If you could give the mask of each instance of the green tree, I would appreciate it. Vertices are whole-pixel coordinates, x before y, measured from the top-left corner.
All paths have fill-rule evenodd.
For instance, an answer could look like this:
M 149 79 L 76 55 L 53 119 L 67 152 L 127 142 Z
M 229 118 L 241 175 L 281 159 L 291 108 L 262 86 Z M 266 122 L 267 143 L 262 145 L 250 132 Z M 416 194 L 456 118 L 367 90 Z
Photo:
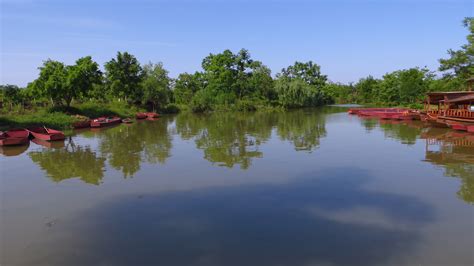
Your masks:
M 114 96 L 122 99 L 136 101 L 142 98 L 142 92 L 140 86 L 143 79 L 143 71 L 137 59 L 132 55 L 127 52 L 122 53 L 118 52 L 116 57 L 105 63 L 106 74 L 105 72 L 106 83 Z
M 66 66 L 61 62 L 50 60 L 45 61 L 42 67 L 40 67 L 40 73 L 38 79 L 33 82 L 31 88 L 38 94 L 47 97 L 56 105 L 65 105 L 69 107 L 73 99 L 77 99 L 84 96 L 87 96 L 95 84 L 100 83 L 102 75 L 100 71 L 97 63 L 92 60 L 90 56 L 86 56 L 77 60 L 75 65 Z
M 69 88 L 67 82 L 67 69 L 65 65 L 61 62 L 49 59 L 44 62 L 42 67 L 39 67 L 40 72 L 39 76 L 32 84 L 33 89 L 35 93 L 46 97 L 52 101 L 53 105 L 61 105 L 65 103 L 65 96 Z M 67 105 L 67 99 L 66 102 Z
M 295 62 L 295 64 L 286 68 L 282 69 L 281 73 L 277 74 L 277 80 L 275 86 L 280 104 L 287 107 L 317 106 L 323 104 L 327 101 L 327 97 L 323 93 L 323 88 L 325 85 L 327 80 L 327 76 L 321 74 L 319 65 L 315 64 L 311 61 L 307 62 L 308 63 Z
M 192 99 L 196 92 L 205 88 L 206 84 L 203 78 L 203 74 L 199 72 L 194 73 L 196 74 L 181 73 L 178 77 L 175 82 L 173 92 L 176 103 L 181 104 L 190 104 Z
M 463 20 L 463 24 L 469 31 L 467 38 L 468 43 L 462 46 L 460 50 L 448 50 L 449 58 L 447 59 L 439 59 L 440 64 L 439 71 L 450 71 L 445 75 L 450 75 L 453 73 L 459 78 L 465 81 L 467 79 L 474 76 L 474 17 L 468 17 Z
M 143 67 L 144 73 L 144 78 L 141 85 L 143 89 L 143 99 L 144 103 L 151 103 L 153 107 L 153 111 L 160 109 L 170 102 L 170 99 L 172 95 L 171 90 L 171 80 L 168 76 L 168 71 L 164 68 L 162 63 L 155 64 L 149 63 Z
M 10 110 L 12 109 L 14 105 L 22 103 L 23 100 L 22 89 L 15 85 L 2 85 L 1 84 L 0 89 L 2 100 L 8 104 Z
M 90 56 L 79 58 L 74 65 L 67 67 L 67 81 L 68 89 L 66 94 L 64 95 L 67 106 L 69 106 L 73 98 L 77 99 L 83 97 L 90 96 L 90 93 L 93 91 L 95 84 L 100 84 L 102 80 L 102 74 L 97 63 L 93 61 Z
M 370 103 L 374 101 L 377 97 L 377 93 L 379 89 L 380 81 L 376 79 L 371 76 L 366 77 L 368 78 L 363 78 L 359 80 L 357 84 L 355 85 L 355 89 L 357 93 L 357 99 L 359 103 Z

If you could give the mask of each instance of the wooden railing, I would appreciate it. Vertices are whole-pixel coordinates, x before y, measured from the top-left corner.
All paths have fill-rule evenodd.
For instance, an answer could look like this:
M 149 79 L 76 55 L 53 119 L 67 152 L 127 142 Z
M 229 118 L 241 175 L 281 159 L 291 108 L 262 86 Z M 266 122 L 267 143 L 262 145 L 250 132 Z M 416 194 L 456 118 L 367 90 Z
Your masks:
M 460 109 L 448 109 L 450 110 L 443 111 L 442 110 L 441 115 L 449 117 L 454 117 L 463 118 L 474 119 L 474 112 L 468 111 L 470 110 Z

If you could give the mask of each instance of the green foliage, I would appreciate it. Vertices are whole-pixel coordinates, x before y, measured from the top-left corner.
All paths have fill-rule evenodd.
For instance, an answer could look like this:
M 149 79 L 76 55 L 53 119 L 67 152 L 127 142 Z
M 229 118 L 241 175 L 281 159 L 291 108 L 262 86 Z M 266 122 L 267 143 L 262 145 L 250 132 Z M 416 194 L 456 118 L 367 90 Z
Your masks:
M 192 99 L 190 106 L 192 111 L 195 112 L 199 112 L 212 111 L 215 100 L 214 101 L 213 93 L 208 89 L 204 89 L 197 92 Z
M 98 64 L 89 56 L 78 59 L 74 65 L 66 66 L 61 62 L 50 60 L 45 61 L 41 67 L 39 77 L 24 89 L 9 85 L 1 86 L 0 93 L 2 104 L 1 113 L 18 114 L 32 112 L 52 106 L 63 112 L 85 114 L 91 117 L 108 114 L 117 114 L 129 116 L 141 106 L 145 105 L 161 112 L 176 112 L 180 110 L 190 110 L 195 112 L 235 110 L 240 111 L 250 111 L 259 109 L 292 108 L 318 106 L 330 103 L 359 103 L 379 105 L 388 105 L 419 106 L 426 93 L 432 91 L 449 91 L 465 89 L 466 80 L 474 75 L 474 18 L 466 18 L 463 22 L 468 29 L 467 43 L 459 51 L 449 50 L 450 58 L 440 60 L 440 71 L 446 72 L 442 78 L 436 78 L 434 73 L 425 68 L 412 68 L 386 73 L 380 80 L 370 76 L 361 79 L 355 84 L 344 84 L 329 82 L 327 76 L 321 73 L 321 67 L 312 61 L 295 63 L 285 68 L 273 78 L 270 69 L 261 62 L 253 59 L 248 50 L 242 49 L 236 53 L 228 50 L 215 54 L 210 54 L 202 60 L 202 71 L 193 74 L 181 73 L 175 81 L 171 79 L 161 63 L 156 64 L 150 63 L 142 67 L 134 56 L 126 52 L 118 52 L 116 57 L 105 63 L 105 74 L 101 73 Z M 121 103 L 129 109 L 111 112 L 110 103 Z M 93 106 L 87 110 L 78 110 L 79 106 Z
M 87 96 L 89 92 L 93 89 L 94 84 L 100 83 L 102 74 L 99 70 L 98 64 L 92 60 L 90 56 L 86 56 L 77 60 L 75 65 L 66 66 L 61 62 L 50 60 L 45 61 L 40 69 L 40 75 L 30 86 L 33 94 L 49 98 L 56 105 L 63 105 L 70 106 L 72 100 Z
M 126 52 L 122 53 L 118 52 L 116 57 L 105 63 L 105 67 L 106 71 L 105 75 L 106 83 L 111 92 L 114 97 L 121 98 L 125 100 L 140 101 L 143 95 L 140 86 L 144 76 L 142 68 L 136 58 L 132 55 Z
M 351 84 L 348 85 L 339 83 L 328 83 L 321 89 L 323 90 L 323 94 L 329 99 L 328 102 L 331 103 L 345 104 L 346 103 L 352 103 L 356 102 L 355 87 Z
M 468 43 L 462 46 L 461 45 L 461 49 L 456 51 L 452 49 L 448 50 L 449 58 L 447 59 L 439 59 L 440 64 L 439 71 L 450 71 L 445 75 L 451 75 L 453 74 L 465 81 L 469 78 L 474 77 L 474 17 L 466 17 L 463 22 L 464 26 L 469 29 L 469 34 L 467 35 L 467 39 Z
M 65 66 L 62 62 L 54 61 L 49 59 L 44 62 L 42 67 L 39 68 L 40 72 L 39 77 L 31 84 L 35 94 L 49 98 L 53 103 L 60 105 L 64 103 L 64 95 L 67 94 L 68 87 L 67 82 L 67 70 Z
M 380 87 L 380 81 L 375 79 L 371 76 L 366 77 L 368 78 L 363 78 L 359 80 L 359 81 L 355 86 L 355 90 L 357 94 L 357 101 L 360 103 L 368 103 L 373 102 L 375 97 L 379 96 L 375 93 L 377 92 L 379 87 Z
M 281 105 L 288 108 L 301 107 L 316 106 L 324 104 L 328 100 L 324 93 L 323 87 L 326 85 L 327 77 L 320 73 L 320 66 L 310 61 L 306 63 L 296 62 L 294 65 L 282 70 L 282 72 L 277 75 L 277 80 L 275 85 L 275 89 L 278 96 L 278 100 Z
M 20 104 L 23 103 L 23 102 L 26 97 L 25 91 L 24 89 L 20 89 L 18 86 L 14 85 L 3 85 L 1 86 L 0 87 L 0 98 L 2 102 L 4 102 L 8 103 L 9 108 L 10 112 L 12 110 L 14 105 Z
M 273 81 L 270 69 L 258 61 L 252 60 L 250 54 L 246 49 L 241 49 L 237 54 L 233 54 L 229 49 L 219 54 L 211 54 L 205 58 L 202 63 L 205 88 L 215 95 L 217 104 L 229 105 L 233 104 L 238 100 L 249 96 L 276 97 L 273 88 Z
M 74 98 L 87 97 L 94 88 L 95 84 L 101 84 L 102 80 L 102 74 L 97 63 L 93 61 L 90 56 L 86 56 L 77 60 L 75 65 L 69 66 L 67 68 L 67 80 L 69 88 L 68 91 L 70 92 L 66 95 L 67 99 L 67 105 L 69 106 L 72 99 Z
M 196 72 L 195 74 L 181 73 L 175 81 L 174 90 L 173 92 L 175 101 L 178 104 L 186 104 L 186 105 L 190 104 L 193 97 L 196 92 L 205 88 L 206 85 L 202 73 Z
M 45 109 L 43 109 L 38 111 L 26 114 L 9 116 L 10 115 L 5 115 L 0 116 L 0 130 L 4 130 L 10 128 L 22 127 L 35 126 L 35 125 L 42 126 L 44 125 L 48 127 L 59 129 L 63 129 L 70 128 L 71 124 L 76 120 L 72 117 L 62 112 L 49 112 Z
M 172 80 L 168 76 L 168 71 L 164 69 L 162 63 L 154 64 L 150 63 L 144 66 L 144 78 L 141 85 L 143 89 L 143 103 L 151 103 L 154 111 L 158 109 L 160 110 L 164 108 L 171 100 L 172 94 L 170 85 Z

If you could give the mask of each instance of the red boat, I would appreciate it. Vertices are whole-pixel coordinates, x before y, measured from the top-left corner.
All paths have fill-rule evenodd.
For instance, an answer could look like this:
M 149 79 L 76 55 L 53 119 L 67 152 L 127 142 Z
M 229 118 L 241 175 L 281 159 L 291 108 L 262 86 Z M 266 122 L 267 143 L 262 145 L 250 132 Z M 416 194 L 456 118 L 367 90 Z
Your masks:
M 467 126 L 467 131 L 470 133 L 474 133 L 474 125 L 471 125 Z
M 462 124 L 450 124 L 451 128 L 454 130 L 463 131 L 467 131 L 467 126 Z
M 20 145 L 25 144 L 29 142 L 29 133 L 27 130 L 21 129 L 12 129 L 6 132 L 0 132 L 0 146 L 7 146 Z
M 42 140 L 51 141 L 60 140 L 64 140 L 65 136 L 63 132 L 56 130 L 44 127 L 29 127 L 31 128 L 27 128 L 27 129 L 31 135 L 35 138 Z
M 137 113 L 136 115 L 136 119 L 144 119 L 148 117 L 147 113 Z
M 99 117 L 101 118 L 97 118 L 91 121 L 90 125 L 94 128 L 111 126 L 113 125 L 120 124 L 122 121 L 123 120 L 119 117 Z
M 159 114 L 154 112 L 149 112 L 145 113 L 147 116 L 147 118 L 158 118 L 159 116 Z
M 400 108 L 352 108 L 348 110 L 349 115 L 350 114 L 354 114 L 369 115 L 372 113 L 379 112 L 377 113 L 386 112 L 394 112 L 405 111 L 408 109 Z

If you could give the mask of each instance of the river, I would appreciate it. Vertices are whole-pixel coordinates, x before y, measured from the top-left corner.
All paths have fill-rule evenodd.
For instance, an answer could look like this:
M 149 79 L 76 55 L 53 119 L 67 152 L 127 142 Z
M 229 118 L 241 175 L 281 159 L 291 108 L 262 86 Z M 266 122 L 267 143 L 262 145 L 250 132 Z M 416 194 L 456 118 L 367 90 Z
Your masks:
M 63 143 L 31 143 L 27 146 L 1 150 L 0 205 L 0 265 L 398 265 L 474 265 L 474 136 L 444 129 L 427 128 L 420 122 L 399 122 L 364 119 L 346 114 L 347 108 L 338 106 L 282 112 L 183 114 L 102 129 L 77 131 Z

